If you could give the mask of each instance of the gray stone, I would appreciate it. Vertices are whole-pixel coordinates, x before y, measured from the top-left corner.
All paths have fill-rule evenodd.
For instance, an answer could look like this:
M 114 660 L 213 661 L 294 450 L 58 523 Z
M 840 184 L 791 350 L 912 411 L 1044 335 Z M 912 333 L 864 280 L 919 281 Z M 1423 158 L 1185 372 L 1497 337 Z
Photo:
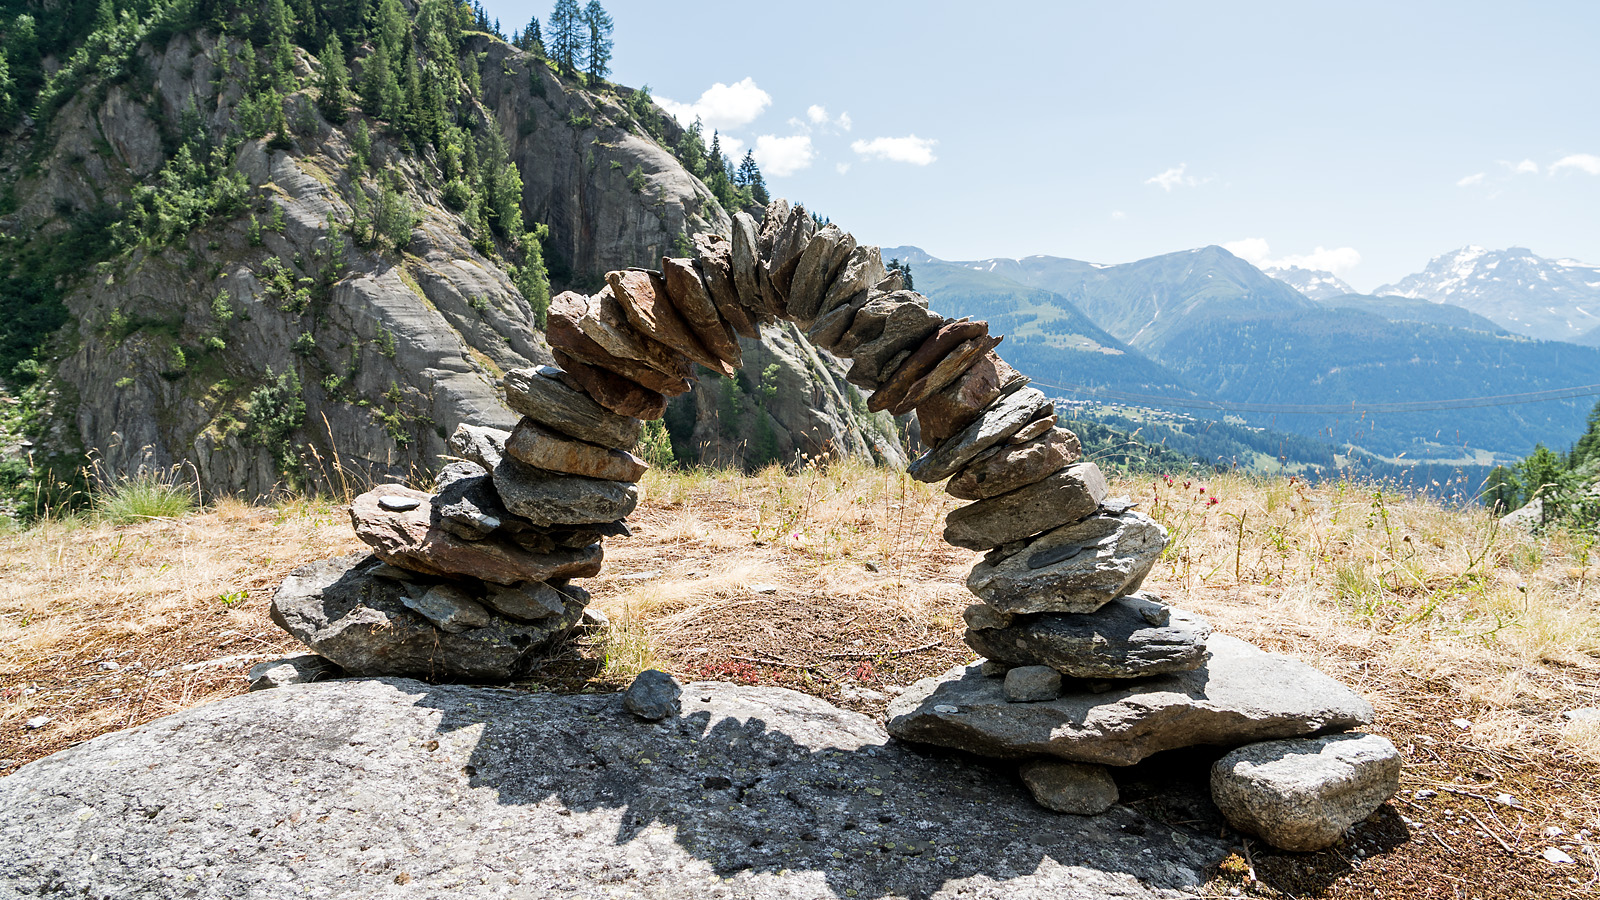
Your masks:
M 1001 397 L 979 415 L 977 419 L 934 449 L 915 460 L 908 469 L 908 473 L 918 480 L 928 483 L 943 481 L 984 451 L 1006 440 L 1037 418 L 1050 413 L 1051 401 L 1036 388 L 1021 388 Z
M 1081 520 L 1093 514 L 1108 491 L 1107 481 L 1094 463 L 1080 463 L 1069 467 L 1042 481 L 953 510 L 947 515 L 944 536 L 947 543 L 968 549 L 985 550 L 1028 537 L 1039 532 Z
M 256 691 L 310 683 L 342 677 L 343 671 L 338 665 L 320 656 L 312 654 L 304 654 L 260 663 L 250 669 L 247 675 L 250 691 Z
M 492 471 L 504 456 L 505 443 L 511 433 L 506 430 L 472 425 L 463 423 L 459 425 L 449 439 L 450 449 L 461 458 L 477 465 L 487 471 Z
M 842 269 L 828 287 L 815 313 L 820 324 L 821 317 L 850 302 L 859 294 L 867 291 L 885 277 L 886 273 L 879 248 L 875 246 L 857 246 L 851 253 Z
M 980 663 L 980 670 L 982 675 L 992 678 L 997 677 L 1003 677 L 1008 672 L 1010 667 L 1002 663 L 988 660 L 985 660 Z
M 1041 481 L 1080 458 L 1081 448 L 1078 438 L 1071 431 L 1053 427 L 1053 419 L 1047 418 L 1031 423 L 1010 440 L 981 453 L 954 475 L 946 485 L 946 492 L 959 499 L 982 500 Z M 1035 432 L 1034 436 L 1017 439 L 1023 432 Z
M 424 500 L 414 497 L 386 496 L 379 498 L 378 503 L 383 510 L 394 512 L 403 512 L 413 510 L 421 506 Z
M 343 668 L 349 675 L 415 675 L 423 677 L 500 681 L 522 674 L 548 645 L 567 633 L 580 617 L 587 595 L 576 594 L 562 614 L 531 623 L 519 623 L 497 618 L 489 625 L 457 633 L 444 631 L 405 604 L 419 583 L 408 584 L 373 576 L 376 558 L 358 555 L 311 563 L 293 570 L 275 593 L 270 611 L 273 621 L 318 654 Z
M 644 425 L 639 419 L 615 414 L 602 407 L 594 399 L 560 381 L 561 370 L 552 366 L 508 371 L 503 379 L 508 405 L 522 415 L 572 438 L 612 448 L 630 449 L 638 443 Z M 499 440 L 502 449 L 506 438 Z
M 831 223 L 818 231 L 811 239 L 800 256 L 789 286 L 786 316 L 804 328 L 808 327 L 817 316 L 826 291 L 840 273 L 856 247 L 856 240 Z
M 936 332 L 946 321 L 943 317 L 922 305 L 907 303 L 899 305 L 885 320 L 882 329 L 874 339 L 861 344 L 849 352 L 853 362 L 848 380 L 853 384 L 873 390 L 894 372 L 899 363 L 894 361 L 898 356 L 900 363 Z
M 730 265 L 740 304 L 747 309 L 762 309 L 760 278 L 764 276 L 755 222 L 748 213 L 741 212 L 733 214 Z
M 1145 614 L 1151 608 L 1168 609 L 1136 595 L 1115 600 L 1093 614 L 1047 613 L 1016 617 L 1008 627 L 969 630 L 964 640 L 975 651 L 988 659 L 1016 666 L 1035 665 L 1048 666 L 1062 674 L 1081 679 L 1126 679 L 1191 670 L 1205 664 L 1210 625 L 1187 612 L 1167 610 L 1170 621 L 1162 626 L 1151 625 Z
M 654 726 L 634 719 L 618 694 L 563 695 L 374 678 L 239 695 L 80 744 L 0 779 L 0 882 L 22 897 L 61 892 L 94 897 L 403 897 L 485 900 L 496 897 L 601 897 L 613 890 L 651 900 L 812 900 L 847 896 L 964 900 L 1178 900 L 1198 893 L 1202 871 L 1225 856 L 1229 846 L 1210 834 L 1176 832 L 1121 806 L 1095 819 L 1058 815 L 1036 806 L 1014 774 L 946 758 L 932 760 L 890 741 L 874 721 L 790 690 L 705 682 L 686 685 L 683 715 Z
M 445 484 L 433 498 L 433 507 L 438 514 L 440 527 L 463 540 L 483 540 L 505 526 L 516 532 L 524 526 L 502 507 L 489 474 L 475 464 L 467 464 L 473 466 L 478 474 L 457 478 Z
M 434 488 L 436 494 L 444 492 L 456 483 L 465 479 L 488 475 L 488 470 L 477 463 L 467 460 L 456 460 L 448 463 L 441 468 L 435 479 Z
M 848 331 L 839 338 L 830 349 L 842 357 L 851 356 L 858 347 L 879 338 L 890 315 L 905 306 L 916 306 L 926 311 L 928 305 L 925 297 L 910 291 L 900 290 L 889 293 L 869 291 L 868 300 L 857 312 L 850 323 Z
M 540 526 L 606 523 L 624 519 L 638 504 L 639 490 L 636 484 L 557 474 L 536 469 L 507 457 L 493 471 L 494 484 L 506 509 Z
M 695 237 L 695 249 L 702 276 L 719 314 L 738 335 L 747 338 L 758 337 L 757 318 L 741 303 L 733 277 L 731 263 L 731 244 L 722 236 L 701 234 Z
M 646 721 L 657 721 L 676 715 L 680 710 L 680 699 L 682 691 L 678 683 L 667 673 L 652 669 L 639 673 L 624 693 L 623 702 L 624 708 L 634 715 Z
M 1135 591 L 1159 559 L 1168 538 L 1164 528 L 1146 515 L 1131 511 L 1119 515 L 1097 514 L 1041 535 L 1002 558 L 980 560 L 967 578 L 968 589 L 998 610 L 1014 614 L 1046 612 L 1090 613 L 1119 596 Z
M 573 602 L 586 606 L 589 598 L 583 589 L 565 582 L 548 583 L 540 582 L 531 582 L 512 586 L 487 585 L 483 603 L 500 614 L 519 620 L 534 621 L 562 615 Z
M 957 667 L 944 674 L 918 681 L 888 705 L 888 731 L 903 740 L 939 745 L 993 757 L 1053 756 L 1071 761 L 1128 766 L 1160 751 L 1195 745 L 1237 746 L 1257 741 L 1304 736 L 1331 729 L 1355 728 L 1372 721 L 1373 707 L 1347 687 L 1298 661 L 1267 653 L 1231 637 L 1216 634 L 1209 640 L 1210 659 L 1202 668 L 1112 687 L 1103 693 L 1069 691 L 1055 701 L 1017 705 L 1008 702 L 998 681 L 983 676 L 980 665 Z
M 649 467 L 643 461 L 626 450 L 611 448 L 571 438 L 545 428 L 525 417 L 513 431 L 506 443 L 506 454 L 529 466 L 547 471 L 612 481 L 638 482 Z
M 426 618 L 442 631 L 452 634 L 457 634 L 489 625 L 495 620 L 484 606 L 473 599 L 462 588 L 445 584 L 414 585 L 400 597 L 405 606 Z
M 735 330 L 721 315 L 700 266 L 692 259 L 663 258 L 662 273 L 671 301 L 706 348 L 717 356 L 722 363 L 736 371 L 742 364 L 742 353 Z
M 1034 798 L 1041 806 L 1057 812 L 1086 816 L 1100 815 L 1116 804 L 1119 798 L 1118 789 L 1107 768 L 1099 765 L 1066 762 L 1054 760 L 1036 760 L 1023 764 L 1019 773 Z
M 1029 703 L 1055 700 L 1060 694 L 1062 686 L 1061 672 L 1047 666 L 1027 664 L 1011 668 L 1005 673 L 1003 689 L 1007 701 L 1017 703 Z
M 964 621 L 970 630 L 981 630 L 1000 629 L 1009 626 L 1015 620 L 1015 616 L 1002 612 L 987 604 L 981 602 L 968 605 L 963 614 Z
M 815 345 L 832 353 L 838 353 L 840 343 L 853 323 L 856 315 L 870 301 L 870 294 L 863 290 L 847 299 L 831 310 L 821 315 L 806 333 L 807 339 Z
M 772 286 L 777 289 L 778 296 L 786 301 L 792 284 L 792 280 L 804 252 L 818 231 L 816 223 L 804 206 L 796 205 L 774 233 L 768 227 L 778 218 L 771 215 L 763 223 L 764 251 L 766 235 L 771 234 L 771 245 L 767 257 L 767 269 Z M 786 314 L 783 307 L 773 311 L 780 315 Z
M 1353 733 L 1254 744 L 1236 749 L 1213 764 L 1210 781 L 1213 800 L 1234 828 L 1258 836 L 1282 850 L 1317 851 L 1334 845 L 1349 827 L 1364 820 L 1397 792 L 1403 760 L 1391 741 L 1377 735 Z

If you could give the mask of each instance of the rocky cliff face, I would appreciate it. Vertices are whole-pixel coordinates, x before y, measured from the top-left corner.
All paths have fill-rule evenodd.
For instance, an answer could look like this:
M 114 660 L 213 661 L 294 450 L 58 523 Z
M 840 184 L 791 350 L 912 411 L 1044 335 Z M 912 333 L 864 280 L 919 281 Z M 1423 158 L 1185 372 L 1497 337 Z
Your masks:
M 111 474 L 191 463 L 205 492 L 262 496 L 287 483 L 335 483 L 351 470 L 375 479 L 431 472 L 448 450 L 442 423 L 509 424 L 497 381 L 504 369 L 551 361 L 533 311 L 508 269 L 450 200 L 434 148 L 421 152 L 354 110 L 337 126 L 317 111 L 316 60 L 297 48 L 298 90 L 285 94 L 290 141 L 244 140 L 222 164 L 222 177 L 243 177 L 241 202 L 230 215 L 212 217 L 172 240 L 119 251 L 71 284 L 64 298 L 72 320 L 57 339 L 58 415 L 73 417 L 83 447 Z M 603 270 L 650 263 L 685 247 L 694 232 L 729 232 L 728 213 L 635 118 L 624 93 L 593 93 L 557 76 L 545 63 L 486 35 L 468 35 L 462 49 L 478 58 L 481 92 L 463 89 L 455 120 L 477 136 L 498 130 L 521 174 L 524 217 L 549 226 L 546 250 L 558 287 L 592 280 Z M 3 223 L 14 233 L 66 234 L 89 211 L 125 211 L 140 185 L 163 184 L 192 128 L 218 146 L 236 133 L 246 95 L 242 40 L 197 30 L 137 49 L 140 78 L 84 86 L 36 134 L 24 129 L 7 154 L 15 161 L 30 146 L 36 165 L 12 164 L 14 207 Z M 822 449 L 899 461 L 889 440 L 877 452 L 853 414 L 835 362 L 824 362 L 799 334 L 770 332 L 761 341 L 767 383 L 781 383 L 781 403 L 760 401 L 761 371 L 732 387 L 743 408 L 764 407 L 779 460 Z M 393 248 L 356 246 L 350 227 L 390 197 L 415 214 L 415 228 Z M 708 404 L 695 408 L 696 432 L 719 433 Z M 357 146 L 363 120 L 372 137 L 370 150 Z

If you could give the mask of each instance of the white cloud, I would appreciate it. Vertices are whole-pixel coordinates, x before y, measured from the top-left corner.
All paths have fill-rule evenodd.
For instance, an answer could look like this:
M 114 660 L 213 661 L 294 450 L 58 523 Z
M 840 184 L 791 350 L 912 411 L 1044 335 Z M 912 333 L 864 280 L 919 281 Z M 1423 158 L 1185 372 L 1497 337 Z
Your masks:
M 812 124 L 820 125 L 825 124 L 829 121 L 829 117 L 825 107 L 818 105 L 813 105 L 807 108 L 807 117 Z
M 1549 172 L 1553 174 L 1565 169 L 1574 169 L 1592 175 L 1600 175 L 1600 157 L 1592 154 L 1574 154 L 1563 157 L 1549 166 Z
M 791 118 L 787 124 L 801 132 L 811 133 L 814 128 L 825 133 L 847 132 L 851 130 L 852 121 L 848 113 L 842 113 L 836 118 L 832 118 L 824 106 L 813 104 L 807 108 L 805 120 L 798 117 Z
M 810 137 L 806 135 L 779 137 L 771 134 L 757 137 L 754 152 L 755 159 L 765 174 L 781 177 L 793 174 L 810 166 L 815 156 Z
M 1539 174 L 1540 168 L 1537 163 L 1530 159 L 1525 159 L 1511 167 L 1514 174 Z
M 851 167 L 850 163 L 841 162 L 835 165 L 835 169 L 838 174 L 843 175 L 847 174 Z
M 1311 253 L 1272 258 L 1269 243 L 1263 238 L 1247 238 L 1223 244 L 1224 249 L 1260 268 L 1277 267 L 1283 268 L 1294 267 L 1332 272 L 1337 275 L 1360 264 L 1361 257 L 1358 251 L 1351 247 L 1329 248 L 1318 246 Z
M 1486 177 L 1486 173 L 1480 172 L 1462 178 L 1455 183 L 1459 187 L 1467 187 L 1482 184 Z
M 851 147 L 854 152 L 865 159 L 878 159 L 921 166 L 929 165 L 937 159 L 933 152 L 933 147 L 937 144 L 936 140 L 919 138 L 914 135 L 899 138 L 881 137 L 869 141 L 859 140 L 852 143 Z
M 718 135 L 724 157 L 733 160 L 736 164 L 742 157 L 746 146 L 745 142 L 739 139 L 725 135 Z
M 718 82 L 708 89 L 693 104 L 684 104 L 662 97 L 656 98 L 656 102 L 686 128 L 698 117 L 706 129 L 723 129 L 740 127 L 754 121 L 772 102 L 771 96 L 756 85 L 752 78 L 748 77 L 731 85 Z
M 1124 220 L 1127 216 L 1125 212 L 1121 210 L 1112 210 L 1109 216 L 1114 220 Z
M 1156 184 L 1169 193 L 1176 187 L 1184 186 L 1193 187 L 1199 183 L 1194 177 L 1186 174 L 1187 163 L 1183 163 L 1146 180 L 1144 184 Z
M 850 131 L 852 127 L 852 120 L 848 113 L 846 112 L 840 114 L 836 121 L 837 126 L 845 131 Z

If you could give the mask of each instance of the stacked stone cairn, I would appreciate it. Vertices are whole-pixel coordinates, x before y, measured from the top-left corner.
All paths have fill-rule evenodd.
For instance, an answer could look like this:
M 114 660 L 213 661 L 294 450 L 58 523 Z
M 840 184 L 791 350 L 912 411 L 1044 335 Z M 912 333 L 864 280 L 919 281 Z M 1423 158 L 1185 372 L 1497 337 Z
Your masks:
M 916 414 L 927 451 L 908 472 L 970 503 L 948 514 L 944 536 L 954 546 L 987 552 L 968 578 L 967 643 L 986 659 L 914 685 L 890 704 L 888 730 L 898 738 L 1024 761 L 1022 776 L 1042 806 L 1091 815 L 1117 802 L 1109 766 L 1128 766 L 1160 751 L 1201 744 L 1241 748 L 1248 762 L 1219 761 L 1212 790 L 1234 823 L 1283 844 L 1308 807 L 1338 811 L 1311 816 L 1322 830 L 1295 849 L 1332 840 L 1388 797 L 1397 786 L 1398 758 L 1383 739 L 1339 733 L 1371 721 L 1372 708 L 1343 685 L 1299 663 L 1217 635 L 1200 619 L 1137 591 L 1167 543 L 1164 528 L 1122 499 L 1107 498 L 1107 482 L 1094 463 L 1081 461 L 1078 437 L 1057 425 L 1052 402 L 994 352 L 1001 339 L 984 322 L 944 318 L 884 266 L 878 250 L 778 199 L 758 223 L 744 212 L 733 216 L 731 238 L 700 236 L 692 259 L 663 259 L 661 270 L 614 270 L 598 293 L 562 293 L 550 303 L 546 335 L 557 365 L 509 372 L 504 379 L 507 404 L 523 417 L 511 432 L 462 425 L 450 440 L 457 459 L 445 467 L 431 493 L 386 484 L 355 499 L 350 516 L 372 553 L 296 569 L 274 598 L 276 622 L 350 673 L 489 679 L 514 678 L 581 620 L 588 597 L 572 580 L 600 572 L 603 537 L 624 535 L 646 465 L 632 454 L 646 421 L 663 416 L 669 398 L 689 391 L 698 367 L 731 377 L 741 365 L 741 343 L 781 317 L 806 329 L 811 343 L 851 363 L 847 380 L 870 393 L 869 410 Z M 1303 759 L 1322 763 L 1320 788 L 1307 788 Z

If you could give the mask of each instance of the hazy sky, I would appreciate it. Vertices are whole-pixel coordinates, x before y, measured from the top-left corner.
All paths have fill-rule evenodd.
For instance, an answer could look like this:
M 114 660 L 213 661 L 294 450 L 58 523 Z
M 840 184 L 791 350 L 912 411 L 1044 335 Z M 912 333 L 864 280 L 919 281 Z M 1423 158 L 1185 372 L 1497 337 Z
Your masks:
M 1418 270 L 1433 256 L 1470 244 L 1527 247 L 1541 255 L 1600 263 L 1600 8 L 1593 2 L 1086 3 L 1066 2 L 678 2 L 611 0 L 604 5 L 616 20 L 613 81 L 651 87 L 656 96 L 720 129 L 726 143 L 755 149 L 773 193 L 805 203 L 871 244 L 914 244 L 946 260 L 1043 254 L 1114 263 L 1210 244 L 1230 244 L 1257 263 L 1287 260 L 1332 269 L 1363 291 Z M 546 21 L 551 0 L 494 0 L 486 5 L 508 35 L 536 13 Z

